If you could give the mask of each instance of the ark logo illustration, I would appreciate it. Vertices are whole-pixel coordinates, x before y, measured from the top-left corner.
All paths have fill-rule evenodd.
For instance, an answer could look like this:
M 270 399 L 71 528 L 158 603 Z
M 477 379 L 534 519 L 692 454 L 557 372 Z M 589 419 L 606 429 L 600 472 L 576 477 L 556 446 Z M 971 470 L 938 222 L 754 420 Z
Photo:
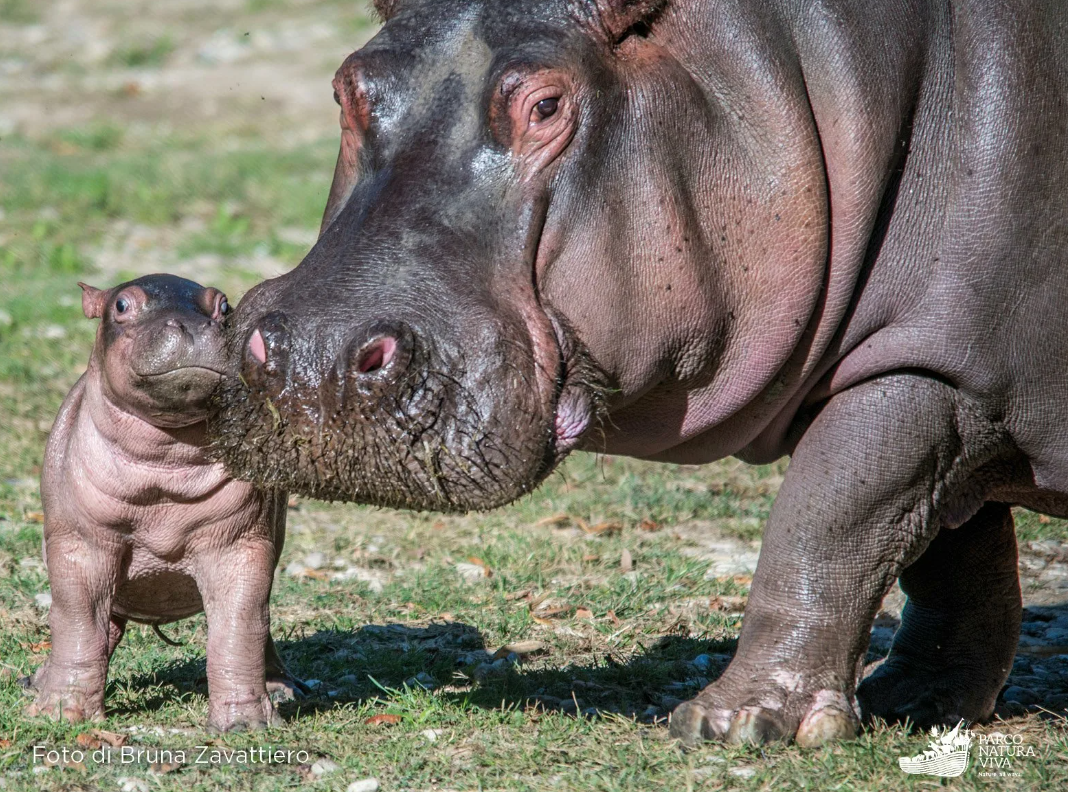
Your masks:
M 902 757 L 898 759 L 899 766 L 905 773 L 947 777 L 957 777 L 962 775 L 968 767 L 970 756 L 970 749 L 974 738 L 972 732 L 961 721 L 951 730 L 942 729 L 931 727 L 929 749 L 918 755 L 911 757 Z

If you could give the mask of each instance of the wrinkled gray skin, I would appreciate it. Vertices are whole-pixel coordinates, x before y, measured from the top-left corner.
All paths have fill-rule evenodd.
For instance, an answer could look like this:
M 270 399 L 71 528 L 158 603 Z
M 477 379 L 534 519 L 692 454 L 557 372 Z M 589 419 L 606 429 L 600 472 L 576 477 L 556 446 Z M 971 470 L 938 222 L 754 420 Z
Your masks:
M 806 746 L 854 734 L 863 718 L 910 719 L 918 725 L 988 718 L 1013 657 L 1022 612 L 1010 504 L 1068 516 L 1068 333 L 1063 306 L 1068 293 L 1068 9 L 1063 3 L 925 0 L 398 0 L 377 4 L 387 21 L 380 33 L 341 67 L 334 84 L 342 110 L 342 147 L 320 239 L 298 269 L 254 289 L 238 310 L 233 339 L 244 381 L 225 392 L 215 436 L 236 474 L 327 497 L 432 509 L 487 508 L 528 492 L 573 446 L 687 464 L 733 455 L 756 463 L 793 455 L 770 519 L 735 658 L 721 678 L 673 714 L 671 730 L 684 741 L 794 739 Z M 887 662 L 857 688 L 873 615 L 896 578 L 909 596 L 901 630 Z
M 174 276 L 152 274 L 105 291 L 83 285 L 83 308 L 88 318 L 102 318 L 88 369 L 66 398 L 46 446 L 41 488 L 45 515 L 44 550 L 52 594 L 50 617 L 52 652 L 47 660 L 26 683 L 37 695 L 27 714 L 77 721 L 102 718 L 108 662 L 130 620 L 159 626 L 206 610 L 208 628 L 209 726 L 223 731 L 279 724 L 269 693 L 290 698 L 297 682 L 287 675 L 269 635 L 269 596 L 285 530 L 285 494 L 263 492 L 232 478 L 206 454 L 206 418 L 210 398 L 228 363 L 222 324 L 228 309 L 223 293 Z

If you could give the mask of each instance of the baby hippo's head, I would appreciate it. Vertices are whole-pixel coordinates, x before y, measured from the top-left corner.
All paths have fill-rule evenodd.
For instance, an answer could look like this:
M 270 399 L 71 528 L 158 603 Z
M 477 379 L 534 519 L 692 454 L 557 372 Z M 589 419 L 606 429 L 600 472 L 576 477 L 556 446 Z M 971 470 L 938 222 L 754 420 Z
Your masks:
M 226 350 L 222 322 L 229 309 L 224 293 L 176 276 L 159 274 L 145 276 L 104 291 L 81 283 L 85 317 L 102 319 L 97 335 L 93 356 L 106 397 L 121 409 L 134 414 L 155 426 L 173 428 L 192 425 L 206 419 L 210 397 L 226 370 Z

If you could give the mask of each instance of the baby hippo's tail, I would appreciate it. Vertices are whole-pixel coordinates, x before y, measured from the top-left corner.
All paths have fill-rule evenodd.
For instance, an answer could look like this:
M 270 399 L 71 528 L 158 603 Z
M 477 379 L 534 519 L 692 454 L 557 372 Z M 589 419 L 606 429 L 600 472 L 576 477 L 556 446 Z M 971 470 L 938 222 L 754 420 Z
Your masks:
M 164 634 L 162 632 L 158 623 L 152 623 L 152 628 L 156 635 L 165 643 L 171 646 L 178 647 L 184 646 L 184 644 L 169 638 Z

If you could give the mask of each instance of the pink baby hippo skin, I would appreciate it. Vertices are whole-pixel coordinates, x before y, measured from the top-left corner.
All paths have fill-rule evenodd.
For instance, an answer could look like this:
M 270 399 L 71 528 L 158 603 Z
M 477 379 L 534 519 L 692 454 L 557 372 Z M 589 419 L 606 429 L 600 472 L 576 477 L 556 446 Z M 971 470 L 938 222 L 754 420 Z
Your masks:
M 52 591 L 50 656 L 26 683 L 37 692 L 28 714 L 78 721 L 103 718 L 107 666 L 129 620 L 157 626 L 206 611 L 209 727 L 223 731 L 280 724 L 269 693 L 291 697 L 299 683 L 286 673 L 269 634 L 269 602 L 274 570 L 284 542 L 286 494 L 260 490 L 231 478 L 207 453 L 205 426 L 210 398 L 227 366 L 222 324 L 229 307 L 223 293 L 175 276 L 152 274 L 105 291 L 82 284 L 84 315 L 101 320 L 89 366 L 65 400 L 46 447 L 41 489 L 45 516 L 44 551 Z

